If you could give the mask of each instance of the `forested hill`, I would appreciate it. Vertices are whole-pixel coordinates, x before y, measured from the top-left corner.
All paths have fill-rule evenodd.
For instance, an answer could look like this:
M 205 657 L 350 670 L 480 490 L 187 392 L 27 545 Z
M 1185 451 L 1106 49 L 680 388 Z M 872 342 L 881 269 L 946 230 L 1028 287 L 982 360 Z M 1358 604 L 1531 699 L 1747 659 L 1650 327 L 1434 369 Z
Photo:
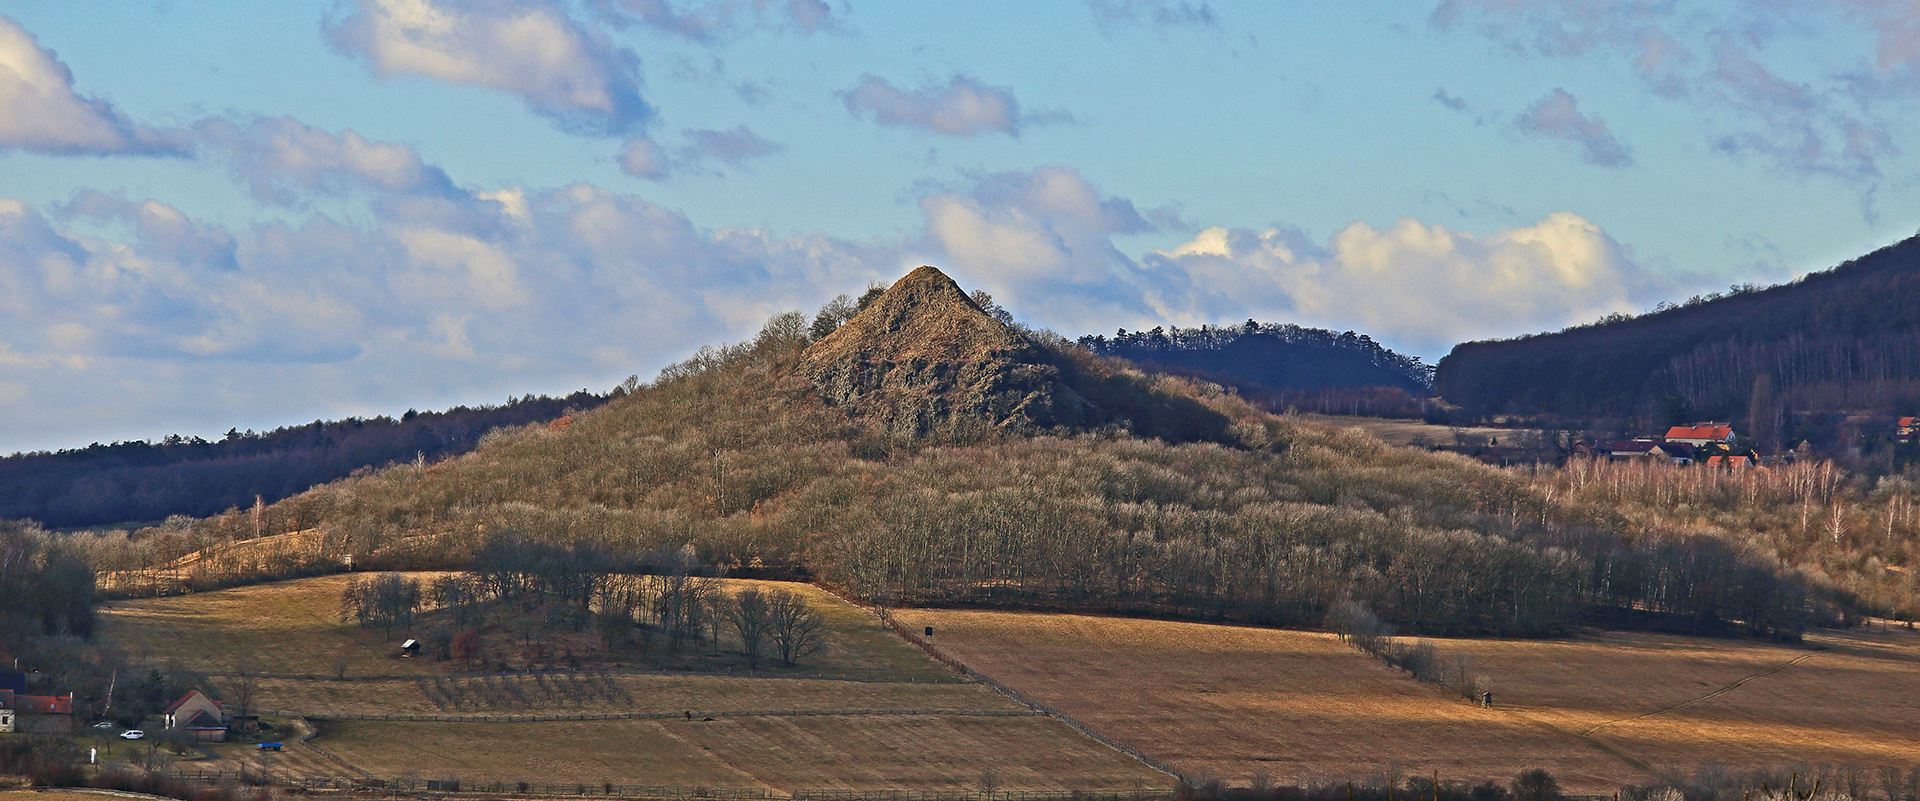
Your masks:
M 157 442 L 136 441 L 93 445 L 81 449 L 20 454 L 0 458 L 0 519 L 29 519 L 58 528 L 156 521 L 175 515 L 202 517 L 261 501 L 270 503 L 362 469 L 418 459 L 436 460 L 472 450 L 490 429 L 556 419 L 570 409 L 589 410 L 608 399 L 583 390 L 562 398 L 526 396 L 500 405 L 421 413 L 410 410 L 398 419 L 384 416 L 311 423 L 262 433 L 231 431 L 219 441 L 169 436 Z
M 1653 425 L 1692 419 L 1732 419 L 1761 436 L 1789 410 L 1835 409 L 1895 411 L 1910 415 L 1920 394 L 1920 236 L 1787 284 L 1763 289 L 1740 287 L 1632 318 L 1618 317 L 1552 334 L 1461 344 L 1438 364 L 1435 391 L 1450 402 L 1480 413 L 1558 414 L 1576 418 L 1630 420 Z
M 1416 357 L 1404 356 L 1382 346 L 1368 336 L 1350 331 L 1342 333 L 1288 324 L 1263 324 L 1250 320 L 1239 326 L 1183 328 L 1161 328 L 1129 333 L 1123 328 L 1113 337 L 1090 335 L 1079 338 L 1079 344 L 1099 354 L 1123 358 L 1151 367 L 1164 367 L 1197 373 L 1274 392 L 1311 391 L 1340 388 L 1395 387 L 1415 394 L 1428 391 L 1433 369 Z
M 1336 604 L 1357 603 L 1396 625 L 1423 632 L 1559 633 L 1582 622 L 1591 608 L 1683 614 L 1711 628 L 1731 614 L 1753 631 L 1790 638 L 1828 607 L 1790 570 L 1730 543 L 1567 503 L 1568 491 L 1545 496 L 1526 477 L 1448 454 L 1388 446 L 1358 431 L 1326 431 L 1292 416 L 1266 414 L 1212 383 L 1149 373 L 993 316 L 939 271 L 923 267 L 846 315 L 828 308 L 812 327 L 799 312 L 774 316 L 752 341 L 708 349 L 567 425 L 532 425 L 494 435 L 471 453 L 426 467 L 404 464 L 316 488 L 273 505 L 123 538 L 73 538 L 120 592 L 169 591 L 332 569 L 466 569 L 491 543 L 534 542 L 581 571 L 685 570 L 690 560 L 713 568 L 805 574 L 872 601 L 1085 609 L 1318 626 Z M 222 548 L 225 541 L 308 531 L 256 548 Z

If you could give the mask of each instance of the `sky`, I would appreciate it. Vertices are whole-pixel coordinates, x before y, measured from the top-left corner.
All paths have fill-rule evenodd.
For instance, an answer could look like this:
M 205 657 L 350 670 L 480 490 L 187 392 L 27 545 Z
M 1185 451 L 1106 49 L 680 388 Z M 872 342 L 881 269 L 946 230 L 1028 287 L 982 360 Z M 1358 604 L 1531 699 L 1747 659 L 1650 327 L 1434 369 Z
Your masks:
M 631 374 L 645 380 L 704 345 L 748 339 L 771 314 L 803 310 L 930 263 L 1034 325 L 1067 335 L 1259 320 L 1356 331 L 1432 363 L 1458 342 L 1552 330 L 1736 285 L 1780 283 L 1901 240 L 1920 224 L 1920 1 L 1430 0 L 1385 3 L 1098 0 L 938 3 L 861 0 L 100 0 L 84 3 L 0 0 L 0 454 L 252 429 L 612 387 Z

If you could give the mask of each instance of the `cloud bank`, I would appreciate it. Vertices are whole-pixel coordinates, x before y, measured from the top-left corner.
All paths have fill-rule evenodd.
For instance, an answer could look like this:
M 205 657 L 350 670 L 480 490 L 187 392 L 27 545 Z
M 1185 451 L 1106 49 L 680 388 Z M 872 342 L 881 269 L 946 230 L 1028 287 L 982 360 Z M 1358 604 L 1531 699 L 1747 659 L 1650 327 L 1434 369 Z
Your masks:
M 187 155 L 191 149 L 181 135 L 136 125 L 106 100 L 82 97 L 74 91 L 72 74 L 54 53 L 39 46 L 35 38 L 11 18 L 0 16 L 0 150 L 9 148 L 54 155 Z

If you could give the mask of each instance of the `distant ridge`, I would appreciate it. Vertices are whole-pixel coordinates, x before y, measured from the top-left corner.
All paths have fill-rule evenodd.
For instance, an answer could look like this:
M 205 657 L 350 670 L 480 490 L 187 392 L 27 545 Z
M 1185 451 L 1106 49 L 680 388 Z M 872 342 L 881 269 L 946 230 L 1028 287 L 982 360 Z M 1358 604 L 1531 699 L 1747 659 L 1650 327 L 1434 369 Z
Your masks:
M 1583 418 L 1637 419 L 1644 425 L 1711 418 L 1736 420 L 1761 434 L 1780 425 L 1787 410 L 1869 410 L 1890 412 L 1920 403 L 1920 240 L 1917 236 L 1791 283 L 1769 288 L 1738 287 L 1729 294 L 1703 296 L 1638 317 L 1610 319 L 1592 325 L 1512 340 L 1460 344 L 1438 364 L 1434 389 L 1448 401 L 1482 414 L 1552 414 Z

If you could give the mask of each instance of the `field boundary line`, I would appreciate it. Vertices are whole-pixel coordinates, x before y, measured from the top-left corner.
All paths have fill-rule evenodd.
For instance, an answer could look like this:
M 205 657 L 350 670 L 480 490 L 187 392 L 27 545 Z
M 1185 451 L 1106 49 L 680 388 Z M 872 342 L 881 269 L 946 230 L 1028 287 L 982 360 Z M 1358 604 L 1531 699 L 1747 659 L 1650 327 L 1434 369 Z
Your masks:
M 1589 737 L 1583 734 L 1573 732 L 1548 722 L 1523 713 L 1514 708 L 1495 706 L 1496 710 L 1520 719 L 1548 731 L 1559 734 L 1585 744 L 1647 775 L 1663 781 L 1672 786 L 1678 786 L 1679 782 L 1672 777 L 1637 758 L 1629 755 L 1612 746 Z
M 946 654 L 908 630 L 889 615 L 877 615 L 883 624 L 898 636 L 921 649 L 935 659 L 959 671 L 964 675 L 993 689 L 1009 699 L 1028 707 L 1034 712 L 1059 720 L 1082 734 L 1155 770 L 1171 776 L 1183 785 L 1194 786 L 1192 779 L 1171 766 L 1133 747 L 1095 730 L 1062 711 L 1027 696 Z
M 543 714 L 455 715 L 360 714 L 354 713 L 301 715 L 277 710 L 260 710 L 265 714 L 329 721 L 380 721 L 403 722 L 482 723 L 573 722 L 586 721 L 683 719 L 690 712 L 693 718 L 800 717 L 916 716 L 923 717 L 1029 717 L 1047 714 L 1038 710 L 938 710 L 916 709 L 849 709 L 845 710 L 765 710 L 597 713 Z
M 822 674 L 780 675 L 751 672 L 678 670 L 642 668 L 604 668 L 600 669 L 570 671 L 560 670 L 493 672 L 482 671 L 440 674 L 429 673 L 409 675 L 348 675 L 248 673 L 243 675 L 260 679 L 355 683 L 397 682 L 424 679 L 462 679 L 528 677 L 537 673 L 548 676 L 574 674 L 585 675 L 688 677 L 713 677 L 764 680 L 851 682 L 867 684 L 894 684 L 948 686 L 962 686 L 970 682 L 956 680 L 863 678 Z M 242 674 L 231 671 L 216 671 L 201 674 L 210 677 L 234 677 Z
M 1753 680 L 1776 674 L 1819 655 L 1819 652 L 1812 652 L 1788 661 L 1771 669 L 1742 678 L 1705 695 L 1656 711 L 1636 716 L 1603 722 L 1580 733 L 1580 737 L 1586 737 L 1603 728 L 1617 724 L 1631 722 L 1666 714 L 1714 698 L 1732 691 Z

